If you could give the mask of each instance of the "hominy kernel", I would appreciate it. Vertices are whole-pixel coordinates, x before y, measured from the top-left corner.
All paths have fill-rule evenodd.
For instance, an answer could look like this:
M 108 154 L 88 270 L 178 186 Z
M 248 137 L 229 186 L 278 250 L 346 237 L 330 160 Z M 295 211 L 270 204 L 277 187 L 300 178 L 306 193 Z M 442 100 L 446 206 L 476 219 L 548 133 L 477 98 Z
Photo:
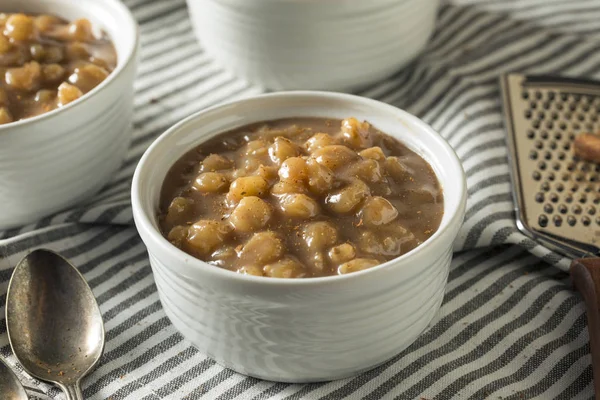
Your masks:
M 80 98 L 83 94 L 81 90 L 75 86 L 68 84 L 70 83 L 63 82 L 58 88 L 58 93 L 59 105 L 64 106 Z
M 359 258 L 346 262 L 339 266 L 338 271 L 339 274 L 346 274 L 363 270 L 371 268 L 381 263 L 377 259 L 367 258 Z
M 21 67 L 7 69 L 5 76 L 5 81 L 11 88 L 20 90 L 29 91 L 35 90 L 40 85 L 41 77 L 41 68 L 39 63 L 33 61 Z
M 86 19 L 79 19 L 72 22 L 69 27 L 69 34 L 72 40 L 83 41 L 81 42 L 86 42 L 94 40 L 94 36 L 92 30 L 92 26 L 90 21 Z
M 229 220 L 232 226 L 238 231 L 245 233 L 255 232 L 263 228 L 271 218 L 272 212 L 271 208 L 268 203 L 258 197 L 251 196 L 242 198 L 231 214 Z
M 60 80 L 64 77 L 65 73 L 65 69 L 61 65 L 57 64 L 49 64 L 42 67 L 42 74 L 44 81 L 50 83 L 55 82 Z
M 34 32 L 34 26 L 32 18 L 26 15 L 22 14 L 12 14 L 7 20 L 5 24 L 4 34 L 8 37 L 17 41 L 24 41 L 30 39 Z
M 13 122 L 13 119 L 10 113 L 6 107 L 0 107 L 0 124 L 4 124 L 8 123 Z

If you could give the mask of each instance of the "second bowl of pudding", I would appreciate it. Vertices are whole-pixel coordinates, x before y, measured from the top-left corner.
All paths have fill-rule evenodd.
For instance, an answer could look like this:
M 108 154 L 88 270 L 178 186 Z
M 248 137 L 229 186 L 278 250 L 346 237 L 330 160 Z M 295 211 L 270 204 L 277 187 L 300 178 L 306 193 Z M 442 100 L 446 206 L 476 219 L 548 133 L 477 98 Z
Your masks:
M 89 198 L 96 193 L 114 176 L 125 156 L 130 141 L 133 110 L 133 83 L 135 75 L 139 42 L 137 25 L 128 9 L 119 0 L 6 0 L 0 7 L 0 71 L 3 79 L 0 85 L 0 203 L 4 207 L 0 219 L 0 230 L 33 222 Z
M 213 108 L 189 118 L 166 132 L 148 149 L 137 168 L 131 190 L 135 223 L 146 245 L 164 310 L 184 336 L 218 362 L 239 372 L 269 380 L 298 382 L 330 380 L 349 376 L 378 365 L 407 347 L 426 328 L 441 304 L 455 237 L 463 219 L 466 197 L 464 174 L 458 159 L 447 143 L 424 123 L 402 111 L 379 102 L 350 95 L 314 92 L 296 92 L 267 95 Z

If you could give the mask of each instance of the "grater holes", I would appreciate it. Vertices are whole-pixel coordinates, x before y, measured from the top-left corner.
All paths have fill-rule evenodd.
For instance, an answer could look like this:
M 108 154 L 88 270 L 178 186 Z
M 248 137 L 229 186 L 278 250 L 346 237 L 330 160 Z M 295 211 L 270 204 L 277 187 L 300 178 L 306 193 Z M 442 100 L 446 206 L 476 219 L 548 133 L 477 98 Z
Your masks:
M 569 104 L 568 109 L 573 112 L 574 111 L 575 111 L 577 107 L 576 103 L 572 103 L 574 102 L 570 103 Z
M 547 214 L 552 214 L 554 210 L 553 206 L 551 204 L 547 203 L 548 204 L 545 204 L 543 208 L 544 212 L 549 213 Z
M 587 102 L 582 104 L 581 108 L 583 112 L 588 112 L 590 108 L 589 104 Z
M 575 217 L 571 216 L 568 216 L 567 218 L 567 222 L 570 226 L 574 226 L 576 225 L 576 221 Z
M 543 147 L 543 143 L 539 140 L 537 140 L 534 144 L 534 145 L 536 148 L 541 150 Z
M 550 190 L 550 184 L 547 182 L 543 182 L 540 187 L 542 191 L 547 192 Z
M 596 114 L 592 114 L 590 117 L 591 121 L 593 122 L 597 122 L 598 120 L 598 115 Z
M 547 131 L 543 130 L 545 131 L 541 131 L 540 135 L 541 139 L 548 139 L 549 136 Z
M 538 171 L 534 171 L 532 174 L 532 178 L 536 181 L 540 181 L 541 179 L 541 175 Z
M 585 117 L 584 114 L 580 113 L 577 115 L 577 119 L 581 122 L 585 121 Z
M 549 146 L 551 150 L 555 150 L 557 147 L 557 143 L 555 141 L 551 141 L 549 145 Z
M 600 172 L 600 165 L 596 165 L 595 168 L 595 172 Z
M 563 148 L 566 152 L 567 151 L 569 150 L 571 145 L 570 142 L 566 142 L 563 146 Z
M 537 107 L 537 103 L 535 101 L 531 101 L 530 104 L 530 108 L 532 109 L 536 109 Z
M 600 204 L 600 199 L 599 197 L 595 197 L 597 198 L 594 198 L 593 203 L 597 205 Z
M 564 191 L 564 185 L 561 183 L 557 183 L 555 187 L 555 190 L 560 193 Z
M 593 206 L 589 206 L 587 209 L 587 213 L 590 215 L 594 215 L 596 212 L 596 208 Z
M 598 180 L 598 176 L 596 174 L 592 174 L 591 176 L 590 174 L 589 181 L 592 182 L 596 182 Z
M 575 164 L 572 162 L 571 162 L 567 164 L 567 170 L 570 171 L 574 171 L 575 167 Z
M 556 178 L 554 173 L 553 172 L 549 172 L 547 176 L 547 179 L 552 182 L 556 179 L 554 178 Z
M 584 226 L 589 226 L 591 223 L 591 219 L 589 217 L 585 216 L 581 218 L 581 221 Z
M 572 116 L 571 112 L 567 111 L 565 111 L 564 116 L 564 117 L 566 120 L 570 120 Z
M 564 152 L 560 151 L 562 152 L 559 152 L 557 158 L 558 156 L 558 159 L 562 161 L 563 160 L 564 160 L 566 156 Z
M 572 208 L 572 212 L 577 215 L 581 214 L 582 213 L 582 209 L 581 206 L 577 205 L 574 205 Z
M 546 124 L 545 124 L 548 129 L 553 129 L 554 125 L 554 122 L 551 120 L 546 121 Z
M 535 137 L 535 132 L 532 130 L 528 130 L 526 134 L 528 139 L 534 139 Z
M 567 126 L 565 122 L 560 122 L 559 124 L 559 128 L 562 130 L 566 130 Z M 551 122 L 550 120 L 549 122 Z
M 576 192 L 578 190 L 579 186 L 577 184 L 573 184 L 570 190 L 573 192 Z
M 579 198 L 579 202 L 583 204 L 585 204 L 587 201 L 587 196 L 584 194 L 582 194 Z
M 588 131 L 593 131 L 594 129 L 594 128 L 593 124 L 588 122 L 588 123 L 585 124 L 585 129 Z
M 535 198 L 536 202 L 541 203 L 543 203 L 545 198 L 545 197 L 544 193 L 540 192 L 538 192 L 537 194 L 536 192 Z
M 562 138 L 562 136 L 561 132 L 556 132 L 554 135 L 554 139 L 559 140 L 563 139 Z
M 570 174 L 566 173 L 565 172 L 562 176 L 562 180 L 566 182 L 567 181 L 570 179 Z
M 569 140 L 571 141 L 575 139 L 575 135 L 572 131 L 570 134 L 569 132 Z
M 593 189 L 589 184 L 588 186 L 586 186 L 584 190 L 586 193 L 590 193 Z
M 548 161 L 550 161 L 552 158 L 552 153 L 551 153 L 548 151 L 547 150 L 544 154 L 544 159 Z
M 567 206 L 563 204 L 560 204 L 557 208 L 558 212 L 562 214 L 566 214 L 568 210 Z
M 549 197 L 548 195 L 549 200 L 553 203 L 557 203 L 559 199 L 559 196 L 555 193 L 550 193 Z
M 540 110 L 537 114 L 538 119 L 542 120 L 545 119 L 545 115 L 544 111 L 542 111 Z
M 527 119 L 531 119 L 532 115 L 532 114 L 531 110 L 525 110 L 524 113 L 524 117 Z
M 535 150 L 531 150 L 529 156 L 530 159 L 532 160 L 536 160 L 538 157 L 538 152 Z
M 542 107 L 546 110 L 549 110 L 551 106 L 550 102 L 549 101 L 545 101 L 542 103 Z M 551 115 L 555 115 L 553 114 L 555 113 L 551 114 Z
M 579 102 L 581 99 L 581 95 L 579 94 L 573 94 L 572 97 L 575 103 Z
M 544 161 L 540 161 L 538 164 L 538 168 L 543 171 L 546 170 L 547 166 L 545 162 Z
M 539 216 L 538 221 L 539 225 L 542 227 L 546 227 L 548 224 L 548 217 L 544 214 L 543 214 Z
M 556 101 L 555 106 L 558 111 L 562 111 L 564 108 L 563 104 L 561 102 L 557 102 Z
M 536 129 L 539 129 L 540 125 L 541 124 L 539 120 L 535 120 L 532 122 L 532 126 Z
M 536 90 L 534 95 L 537 100 L 541 100 L 543 96 L 541 92 L 538 90 Z
M 555 92 L 550 90 L 547 93 L 547 98 L 550 100 L 554 100 L 555 98 Z
M 522 99 L 526 100 L 529 99 L 529 95 L 528 91 L 524 90 L 523 90 L 521 94 Z
M 572 125 L 573 129 L 576 130 L 580 130 L 581 128 L 580 124 L 576 122 L 575 121 Z
M 560 215 L 555 215 L 553 218 L 553 222 L 556 227 L 560 227 L 562 224 L 562 217 L 558 216 Z
M 568 99 L 568 94 L 564 93 L 562 93 L 561 92 L 560 97 L 562 101 L 567 101 Z
M 569 204 L 573 202 L 573 197 L 571 196 L 573 195 L 567 194 L 564 199 L 566 203 L 567 203 Z
M 555 161 L 552 165 L 552 167 L 555 171 L 559 171 L 560 169 L 560 163 L 556 162 Z
M 585 177 L 581 174 L 578 174 L 575 176 L 575 180 L 578 182 L 582 182 L 584 178 Z
M 585 172 L 589 172 L 590 168 L 588 163 L 582 163 L 580 169 L 580 171 Z

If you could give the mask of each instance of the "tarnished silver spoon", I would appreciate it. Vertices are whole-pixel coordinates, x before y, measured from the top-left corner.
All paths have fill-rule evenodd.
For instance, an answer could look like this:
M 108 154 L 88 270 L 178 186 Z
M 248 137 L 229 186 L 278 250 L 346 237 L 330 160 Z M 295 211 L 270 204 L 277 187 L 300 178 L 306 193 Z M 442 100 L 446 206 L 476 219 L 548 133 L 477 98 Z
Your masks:
M 2 394 L 2 399 L 7 400 L 28 400 L 27 393 L 15 374 L 12 371 L 1 359 L 0 361 L 0 394 Z
M 60 255 L 48 250 L 39 249 L 32 252 L 22 259 L 16 267 L 9 283 L 6 306 L 6 317 L 8 337 L 14 354 L 27 372 L 38 379 L 54 383 L 63 389 L 69 400 L 83 400 L 79 382 L 98 362 L 103 351 L 105 335 L 101 313 L 90 288 L 78 270 Z

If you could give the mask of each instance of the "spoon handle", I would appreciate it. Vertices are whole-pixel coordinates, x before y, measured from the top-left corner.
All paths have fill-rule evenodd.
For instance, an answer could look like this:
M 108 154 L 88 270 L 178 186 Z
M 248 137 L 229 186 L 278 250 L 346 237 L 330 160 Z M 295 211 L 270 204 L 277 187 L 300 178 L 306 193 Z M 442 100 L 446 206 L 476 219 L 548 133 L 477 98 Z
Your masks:
M 74 383 L 76 384 L 70 385 L 60 385 L 66 395 L 67 399 L 68 400 L 83 400 L 83 395 L 80 386 L 79 382 Z

